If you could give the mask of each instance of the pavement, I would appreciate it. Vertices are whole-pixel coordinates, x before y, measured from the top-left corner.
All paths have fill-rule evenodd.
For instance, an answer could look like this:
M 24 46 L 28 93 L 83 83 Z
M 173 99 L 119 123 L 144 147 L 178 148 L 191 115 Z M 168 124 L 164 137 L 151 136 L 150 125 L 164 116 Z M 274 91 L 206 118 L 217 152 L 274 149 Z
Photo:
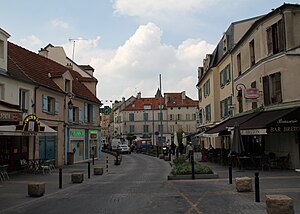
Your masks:
M 216 163 L 205 162 L 204 164 L 212 168 L 213 171 L 218 174 L 219 178 L 215 179 L 220 184 L 226 186 L 230 186 L 230 190 L 235 191 L 234 186 L 234 178 L 246 176 L 253 178 L 253 191 L 254 189 L 254 183 L 255 173 L 259 172 L 260 202 L 255 202 L 255 192 L 243 193 L 235 193 L 240 198 L 246 197 L 249 199 L 254 201 L 249 202 L 249 213 L 252 213 L 250 209 L 253 204 L 256 204 L 261 207 L 265 208 L 265 203 L 266 195 L 281 194 L 291 197 L 294 201 L 294 205 L 295 213 L 300 213 L 300 173 L 293 170 L 273 170 L 269 171 L 245 170 L 240 170 L 234 167 L 232 172 L 233 176 L 233 184 L 229 184 L 228 173 L 228 166 L 224 166 Z M 0 213 L 5 213 L 5 211 L 37 199 L 28 196 L 28 183 L 37 182 L 45 182 L 46 186 L 45 195 L 55 194 L 63 189 L 78 185 L 71 182 L 71 174 L 75 172 L 84 172 L 84 180 L 88 179 L 88 162 L 84 162 L 62 167 L 62 189 L 59 188 L 59 170 L 57 169 L 49 173 L 32 174 L 27 172 L 21 172 L 10 174 L 9 173 L 10 179 L 0 183 Z M 122 167 L 122 163 L 118 166 L 114 165 L 115 156 L 103 153 L 100 160 L 94 160 L 94 164 L 90 163 L 91 170 L 89 175 L 93 176 L 93 167 L 98 166 L 103 167 L 104 173 L 114 173 Z M 199 180 L 181 181 L 183 182 L 189 182 L 189 185 L 195 185 L 195 189 L 199 184 Z M 211 182 L 207 179 L 200 182 Z

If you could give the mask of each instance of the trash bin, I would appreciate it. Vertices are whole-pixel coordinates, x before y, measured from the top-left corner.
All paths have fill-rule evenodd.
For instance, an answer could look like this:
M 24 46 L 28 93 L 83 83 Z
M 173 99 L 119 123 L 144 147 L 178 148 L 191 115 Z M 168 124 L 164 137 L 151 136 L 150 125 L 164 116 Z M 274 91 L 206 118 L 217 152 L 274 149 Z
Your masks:
M 73 165 L 74 163 L 74 153 L 72 152 L 68 152 L 67 155 L 67 164 L 69 165 Z
M 163 155 L 168 155 L 168 148 L 167 147 L 163 147 Z

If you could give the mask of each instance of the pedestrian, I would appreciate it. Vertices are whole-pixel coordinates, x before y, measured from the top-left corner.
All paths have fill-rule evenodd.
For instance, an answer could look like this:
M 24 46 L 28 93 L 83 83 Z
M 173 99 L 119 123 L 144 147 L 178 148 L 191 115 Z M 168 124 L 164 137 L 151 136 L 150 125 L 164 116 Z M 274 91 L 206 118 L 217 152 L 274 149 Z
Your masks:
M 190 142 L 187 147 L 187 154 L 189 161 L 190 162 L 191 162 L 193 150 L 193 147 L 192 142 Z
M 174 142 L 172 142 L 171 145 L 171 149 L 172 155 L 175 155 L 176 146 Z

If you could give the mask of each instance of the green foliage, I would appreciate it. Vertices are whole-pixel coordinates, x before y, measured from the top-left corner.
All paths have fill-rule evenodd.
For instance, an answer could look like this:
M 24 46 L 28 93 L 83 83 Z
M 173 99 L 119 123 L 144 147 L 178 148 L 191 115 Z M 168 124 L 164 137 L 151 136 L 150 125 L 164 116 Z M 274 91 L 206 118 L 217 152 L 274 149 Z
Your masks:
M 183 175 L 192 174 L 192 164 L 188 162 L 187 163 L 183 157 L 179 157 L 174 160 L 173 161 L 174 164 L 171 173 L 174 175 Z M 213 174 L 212 170 L 207 166 L 199 164 L 200 163 L 195 162 L 194 164 L 194 168 L 195 174 Z
M 182 143 L 183 137 L 183 130 L 181 129 L 179 129 L 177 133 L 177 135 L 178 143 Z

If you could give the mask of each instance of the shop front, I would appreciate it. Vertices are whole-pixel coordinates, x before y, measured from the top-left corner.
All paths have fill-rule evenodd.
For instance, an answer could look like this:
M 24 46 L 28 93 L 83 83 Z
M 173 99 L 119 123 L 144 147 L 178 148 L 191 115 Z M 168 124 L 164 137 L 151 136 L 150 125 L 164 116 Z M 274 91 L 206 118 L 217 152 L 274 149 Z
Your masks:
M 90 159 L 91 158 L 95 157 L 94 158 L 98 157 L 98 151 L 97 153 L 98 149 L 98 130 L 89 130 L 89 137 L 90 153 L 89 151 L 90 155 Z
M 73 153 L 73 161 L 74 163 L 79 162 L 85 160 L 85 147 L 86 149 L 85 140 L 85 130 L 83 129 L 70 129 L 70 145 L 69 152 Z

